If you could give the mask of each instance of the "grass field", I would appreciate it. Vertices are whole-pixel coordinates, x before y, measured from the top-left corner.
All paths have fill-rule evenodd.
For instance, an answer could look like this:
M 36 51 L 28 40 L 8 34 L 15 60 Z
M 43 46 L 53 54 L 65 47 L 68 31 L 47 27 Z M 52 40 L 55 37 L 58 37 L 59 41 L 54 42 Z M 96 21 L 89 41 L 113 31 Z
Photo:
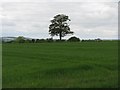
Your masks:
M 113 88 L 118 86 L 118 70 L 117 72 L 118 64 L 118 49 L 117 42 L 115 41 L 111 41 L 109 42 L 92 42 L 72 43 L 49 43 L 29 44 L 3 44 L 3 74 L 3 88 L 52 88 L 56 87 L 60 88 L 64 87 L 65 88 Z
M 0 44 L 0 89 L 2 89 L 2 44 Z

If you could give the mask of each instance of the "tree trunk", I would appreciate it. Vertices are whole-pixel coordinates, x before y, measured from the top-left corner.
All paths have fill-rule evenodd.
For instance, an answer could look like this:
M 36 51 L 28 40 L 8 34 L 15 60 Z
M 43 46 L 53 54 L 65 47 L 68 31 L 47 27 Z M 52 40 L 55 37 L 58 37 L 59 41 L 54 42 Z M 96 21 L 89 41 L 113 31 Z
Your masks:
M 62 33 L 61 31 L 59 35 L 60 41 L 62 40 Z

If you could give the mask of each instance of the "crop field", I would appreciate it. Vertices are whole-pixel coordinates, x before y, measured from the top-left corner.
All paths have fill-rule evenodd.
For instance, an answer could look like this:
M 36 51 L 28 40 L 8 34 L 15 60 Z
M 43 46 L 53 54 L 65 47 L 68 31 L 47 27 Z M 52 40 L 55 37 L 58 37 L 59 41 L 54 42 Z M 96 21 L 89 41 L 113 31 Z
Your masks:
M 0 44 L 0 89 L 2 89 L 2 44 Z
M 30 43 L 16 44 L 18 43 L 4 44 L 2 46 L 2 74 L 3 72 L 2 79 L 3 79 L 2 86 L 4 88 L 113 88 L 118 87 L 118 46 L 117 41 L 103 41 L 101 42 L 83 42 L 77 43 L 79 42 L 74 42 L 48 43 Z

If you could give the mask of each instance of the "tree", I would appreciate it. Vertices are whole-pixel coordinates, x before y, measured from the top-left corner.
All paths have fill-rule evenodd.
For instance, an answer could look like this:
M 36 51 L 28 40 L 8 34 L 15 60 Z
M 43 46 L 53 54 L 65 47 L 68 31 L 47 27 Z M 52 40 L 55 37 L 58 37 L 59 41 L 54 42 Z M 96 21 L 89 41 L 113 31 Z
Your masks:
M 80 40 L 80 39 L 76 37 L 72 37 L 68 39 L 68 41 L 73 42 L 79 42 Z
M 49 26 L 49 33 L 52 37 L 56 35 L 57 37 L 58 35 L 61 41 L 62 37 L 66 36 L 68 34 L 74 34 L 72 33 L 74 32 L 70 31 L 70 27 L 69 26 L 68 21 L 70 21 L 69 17 L 63 14 L 59 14 L 55 16 L 54 17 L 51 21 L 51 24 Z
M 46 41 L 48 42 L 52 42 L 55 41 L 51 38 L 47 38 Z
M 24 37 L 22 36 L 20 36 L 16 38 L 15 42 L 20 43 L 24 43 L 25 41 Z
M 32 40 L 28 39 L 27 40 L 26 38 L 25 43 L 32 43 Z
M 32 43 L 35 43 L 35 39 L 32 39 Z

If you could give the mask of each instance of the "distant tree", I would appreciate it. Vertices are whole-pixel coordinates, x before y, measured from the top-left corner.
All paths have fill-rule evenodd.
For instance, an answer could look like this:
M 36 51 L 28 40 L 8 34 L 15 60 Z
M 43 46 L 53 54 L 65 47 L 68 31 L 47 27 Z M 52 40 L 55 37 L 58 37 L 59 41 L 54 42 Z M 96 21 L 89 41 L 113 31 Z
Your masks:
M 43 39 L 36 39 L 36 43 L 41 43 L 46 41 Z
M 76 37 L 72 37 L 68 39 L 68 41 L 73 42 L 79 42 L 80 40 L 80 39 Z
M 47 41 L 44 39 L 39 39 L 39 41 L 40 43 L 45 42 Z
M 60 40 L 58 39 L 54 41 L 57 42 L 66 42 L 66 40 L 64 39 Z
M 84 38 L 81 42 L 85 42 Z
M 32 43 L 35 43 L 35 39 L 32 39 Z
M 53 42 L 53 38 L 47 38 L 46 41 L 49 42 Z
M 69 17 L 63 14 L 59 14 L 55 16 L 54 17 L 52 21 L 51 19 L 51 24 L 49 26 L 49 33 L 52 37 L 56 35 L 57 37 L 58 35 L 61 41 L 62 37 L 66 36 L 68 34 L 74 34 L 72 33 L 74 32 L 70 31 L 70 27 L 69 26 L 68 21 L 70 21 Z
M 36 39 L 36 43 L 39 43 L 41 41 L 38 39 Z
M 25 40 L 25 43 L 31 43 L 33 42 L 29 39 Z
M 25 41 L 24 37 L 22 36 L 20 36 L 16 38 L 15 42 L 20 43 L 24 43 Z
M 94 40 L 98 42 L 102 41 L 100 38 L 98 38 L 96 39 Z

